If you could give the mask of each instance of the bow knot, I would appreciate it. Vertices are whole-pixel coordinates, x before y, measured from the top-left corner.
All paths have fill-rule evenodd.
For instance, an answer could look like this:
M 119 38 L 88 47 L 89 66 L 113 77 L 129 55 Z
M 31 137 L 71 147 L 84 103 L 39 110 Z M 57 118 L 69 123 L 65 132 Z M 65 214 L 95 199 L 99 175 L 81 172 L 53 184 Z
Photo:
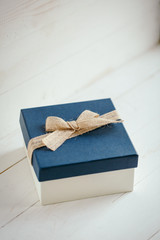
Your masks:
M 67 123 L 72 130 L 76 131 L 80 130 L 80 128 L 77 122 L 78 121 L 67 121 Z

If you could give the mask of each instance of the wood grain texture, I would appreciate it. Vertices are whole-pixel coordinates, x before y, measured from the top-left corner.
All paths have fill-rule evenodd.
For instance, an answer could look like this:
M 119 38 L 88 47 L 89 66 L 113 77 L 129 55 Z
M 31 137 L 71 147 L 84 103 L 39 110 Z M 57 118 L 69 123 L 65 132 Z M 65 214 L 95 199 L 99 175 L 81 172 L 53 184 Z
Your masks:
M 48 75 L 46 71 L 53 68 L 68 59 L 72 59 L 71 66 L 66 66 L 67 73 L 62 69 L 60 74 L 64 73 L 63 77 L 61 76 L 52 75 L 50 80 L 46 77 L 53 86 L 57 85 L 57 81 L 61 84 L 66 82 L 66 76 L 68 80 L 68 84 L 73 86 L 72 90 L 77 89 L 74 85 L 76 75 L 73 76 L 69 74 L 74 68 L 74 60 L 73 56 L 87 51 L 87 55 L 82 58 L 87 60 L 88 65 L 92 65 L 92 61 L 95 61 L 97 71 L 102 72 L 111 70 L 154 45 L 159 40 L 159 23 L 158 16 L 159 13 L 157 0 L 150 0 L 132 1 L 124 0 L 118 3 L 115 1 L 87 1 L 88 5 L 82 1 L 78 6 L 72 1 L 66 4 L 61 3 L 59 7 L 51 8 L 51 15 L 48 20 L 47 13 L 40 15 L 40 20 L 36 19 L 38 26 L 34 26 L 34 20 L 32 16 L 32 9 L 42 8 L 45 4 L 39 1 L 39 7 L 33 3 L 28 4 L 25 9 L 26 15 L 26 21 L 30 23 L 28 27 L 24 26 L 18 28 L 17 24 L 21 23 L 23 18 L 23 10 L 18 8 L 17 18 L 13 21 L 16 26 L 12 26 L 12 21 L 3 25 L 1 32 L 5 31 L 16 36 L 7 45 L 1 48 L 0 56 L 1 62 L 0 70 L 1 76 L 0 87 L 0 93 L 3 94 L 17 86 L 26 82 L 34 77 L 42 76 L 45 71 L 44 77 Z M 78 72 L 84 72 L 82 59 L 77 64 Z M 64 11 L 68 12 L 71 5 L 73 9 L 71 13 L 65 17 Z M 16 38 L 17 34 L 22 34 L 23 30 L 26 34 L 23 38 Z M 27 29 L 32 30 L 32 35 L 27 33 Z M 39 26 L 41 21 L 43 22 L 43 28 Z M 59 21 L 58 15 L 64 16 Z M 85 72 L 81 77 L 82 80 L 86 74 Z M 83 81 L 89 81 L 89 76 L 87 80 L 86 77 Z M 90 72 L 86 68 L 85 63 L 85 71 Z M 7 43 L 6 38 L 3 42 Z M 56 4 L 55 1 L 51 4 Z M 144 8 L 144 3 L 147 6 Z M 93 64 L 92 69 L 95 69 Z M 41 79 L 40 84 L 43 84 Z M 82 81 L 81 86 L 84 86 Z M 4 34 L 1 39 L 6 35 Z
M 39 239 L 76 239 L 145 240 L 160 240 L 160 161 L 160 129 L 159 125 L 160 111 L 160 46 L 156 45 L 159 40 L 159 0 L 144 0 L 98 1 L 94 0 L 82 1 L 65 0 L 57 1 L 44 0 L 34 1 L 7 0 L 0 2 L 0 96 L 1 123 L 0 140 L 0 239 L 26 239 L 30 238 Z M 120 114 L 125 121 L 125 126 L 140 156 L 135 178 L 135 189 L 133 193 L 113 195 L 53 205 L 42 207 L 39 202 L 23 149 L 23 141 L 19 125 L 19 113 L 21 108 L 36 106 L 101 98 L 112 97 Z

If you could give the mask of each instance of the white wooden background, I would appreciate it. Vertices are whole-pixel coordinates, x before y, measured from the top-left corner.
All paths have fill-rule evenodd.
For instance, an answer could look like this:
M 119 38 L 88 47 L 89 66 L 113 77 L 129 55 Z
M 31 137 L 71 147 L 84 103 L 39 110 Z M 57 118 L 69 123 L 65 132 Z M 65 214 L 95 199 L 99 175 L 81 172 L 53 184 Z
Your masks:
M 0 239 L 7 240 L 13 239 L 17 240 L 22 239 L 63 239 L 86 240 L 90 239 L 129 240 L 160 240 L 160 103 L 160 50 L 159 41 L 160 19 L 160 0 L 154 0 L 62 0 L 56 1 L 46 0 L 0 0 L 0 123 L 1 127 L 0 136 Z M 58 204 L 42 207 L 39 202 L 23 148 L 23 142 L 19 125 L 20 108 L 100 98 L 111 97 L 125 122 L 126 127 L 140 156 L 135 178 L 135 189 L 133 193 L 119 194 Z

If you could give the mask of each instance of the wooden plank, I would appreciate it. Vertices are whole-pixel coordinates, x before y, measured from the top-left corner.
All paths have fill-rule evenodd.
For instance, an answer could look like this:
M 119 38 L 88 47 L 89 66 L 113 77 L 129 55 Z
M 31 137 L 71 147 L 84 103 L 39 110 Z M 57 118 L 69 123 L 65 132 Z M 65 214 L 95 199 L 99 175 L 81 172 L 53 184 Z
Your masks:
M 54 25 L 60 22 L 64 22 L 70 18 L 75 19 L 77 26 L 87 24 L 86 19 L 89 20 L 85 13 L 91 17 L 92 22 L 89 22 L 92 28 L 98 21 L 102 21 L 101 27 L 103 27 L 105 21 L 106 27 L 113 30 L 115 26 L 120 26 L 118 25 L 122 23 L 139 22 L 143 18 L 147 18 L 147 14 L 153 11 L 158 14 L 158 0 L 152 0 L 131 1 L 123 0 L 120 2 L 114 1 L 106 1 L 102 0 L 98 1 L 92 0 L 84 1 L 62 0 L 57 2 L 48 0 L 30 1 L 22 0 L 24 1 L 16 0 L 13 2 L 3 0 L 1 1 L 0 16 L 0 42 L 1 46 L 9 46 L 12 42 L 32 35 L 39 31 L 43 36 L 45 32 L 49 34 L 47 30 L 43 32 L 43 29 L 46 28 L 54 23 Z M 158 18 L 155 23 L 156 25 L 158 22 Z M 104 16 L 105 12 L 107 16 Z M 86 27 L 84 31 L 87 29 Z M 73 25 L 74 27 L 74 20 Z
M 86 50 L 87 53 L 76 67 L 78 68 L 78 72 L 83 72 L 83 60 L 85 60 L 85 71 L 89 72 L 86 68 L 91 67 L 97 70 L 92 76 L 111 70 L 135 56 L 143 52 L 155 44 L 159 39 L 159 24 L 158 19 L 159 13 L 157 0 L 148 0 L 146 5 L 146 0 L 137 1 L 132 1 L 128 4 L 128 0 L 124 0 L 118 3 L 115 1 L 94 1 L 87 5 L 85 2 L 74 4 L 72 8 L 73 15 L 67 10 L 67 17 L 62 17 L 61 21 L 57 20 L 49 24 L 48 23 L 53 15 L 55 20 L 62 6 L 62 16 L 66 8 L 71 7 L 66 4 L 56 8 L 56 2 L 53 3 L 53 12 L 48 14 L 49 11 L 46 11 L 47 22 L 45 26 L 19 40 L 13 37 L 15 40 L 5 47 L 2 47 L 0 56 L 1 60 L 0 72 L 1 70 L 0 92 L 1 94 L 6 92 L 40 74 L 40 84 L 42 84 L 42 78 L 46 80 L 52 87 L 57 85 L 57 81 L 66 86 L 66 78 L 68 81 L 68 86 L 74 86 L 73 91 L 78 84 L 80 88 L 85 82 L 89 82 L 91 76 L 84 80 L 85 72 L 81 77 L 82 82 L 75 85 L 76 73 L 73 78 L 71 73 L 74 68 L 74 60 L 72 56 L 79 54 Z M 59 77 L 52 75 L 49 80 L 47 69 L 53 68 L 69 58 L 72 58 L 71 65 L 65 68 L 66 72 L 62 69 Z M 25 13 L 29 22 L 29 26 L 34 25 L 32 22 L 36 21 L 32 16 L 31 10 L 41 8 L 42 1 L 38 7 L 36 3 L 28 4 L 28 8 L 25 9 Z M 9 29 L 5 26 L 4 30 L 16 36 L 21 31 L 17 31 L 17 25 L 22 17 L 23 20 L 23 14 L 21 15 L 21 8 L 18 8 L 18 17 L 14 27 L 10 27 Z M 22 20 L 22 29 L 26 30 L 31 28 L 29 27 L 27 29 Z M 92 63 L 93 59 L 97 65 L 96 69 Z M 40 21 L 44 22 L 42 17 Z M 32 26 L 31 31 L 35 28 Z M 76 9 L 75 13 L 73 9 Z
M 36 32 L 40 31 L 47 26 L 51 24 L 56 22 L 63 21 L 71 15 L 76 13 L 82 10 L 89 5 L 94 5 L 95 1 L 89 0 L 91 1 L 74 1 L 62 0 L 58 2 L 46 0 L 46 1 L 41 0 L 37 1 L 26 1 L 16 0 L 13 2 L 1 0 L 0 21 L 0 27 L 1 31 L 0 36 L 0 42 L 1 46 L 9 46 L 12 42 L 16 42 L 16 40 L 22 39 L 33 34 L 36 34 Z M 17 31 L 17 27 L 18 29 L 20 31 Z
M 13 164 L 22 159 L 26 156 L 26 154 L 24 150 L 23 142 L 24 142 L 20 128 L 16 130 L 7 135 L 6 137 L 1 139 L 0 142 L 0 151 L 1 149 L 0 157 L 0 161 L 1 165 L 0 169 L 0 173 L 9 167 Z
M 38 201 L 38 197 L 33 183 L 31 173 L 28 164 L 27 159 L 24 159 L 24 160 L 2 174 L 0 176 L 0 190 L 1 194 L 0 203 L 0 226 L 1 226 L 14 217 L 23 212 L 31 205 Z
M 160 46 L 153 47 L 153 49 L 134 59 L 123 65 L 114 71 L 107 74 L 101 75 L 94 78 L 92 82 L 88 83 L 82 88 L 79 89 L 68 97 L 63 100 L 69 101 L 77 101 L 77 99 L 82 101 L 91 99 L 111 97 L 114 99 L 119 98 L 131 90 L 136 86 L 144 82 L 148 79 L 150 79 L 160 71 Z

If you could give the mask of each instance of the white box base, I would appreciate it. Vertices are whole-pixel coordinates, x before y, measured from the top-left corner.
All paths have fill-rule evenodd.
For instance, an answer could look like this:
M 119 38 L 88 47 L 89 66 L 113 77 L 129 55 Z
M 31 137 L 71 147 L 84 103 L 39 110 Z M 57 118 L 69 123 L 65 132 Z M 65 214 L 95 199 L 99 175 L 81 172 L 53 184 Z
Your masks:
M 29 163 L 32 173 L 41 204 L 43 205 L 61 202 L 81 199 L 99 196 L 118 193 L 133 191 L 134 175 L 134 168 L 122 170 L 113 171 L 86 175 L 73 177 L 47 181 L 39 182 L 32 166 L 29 159 Z

